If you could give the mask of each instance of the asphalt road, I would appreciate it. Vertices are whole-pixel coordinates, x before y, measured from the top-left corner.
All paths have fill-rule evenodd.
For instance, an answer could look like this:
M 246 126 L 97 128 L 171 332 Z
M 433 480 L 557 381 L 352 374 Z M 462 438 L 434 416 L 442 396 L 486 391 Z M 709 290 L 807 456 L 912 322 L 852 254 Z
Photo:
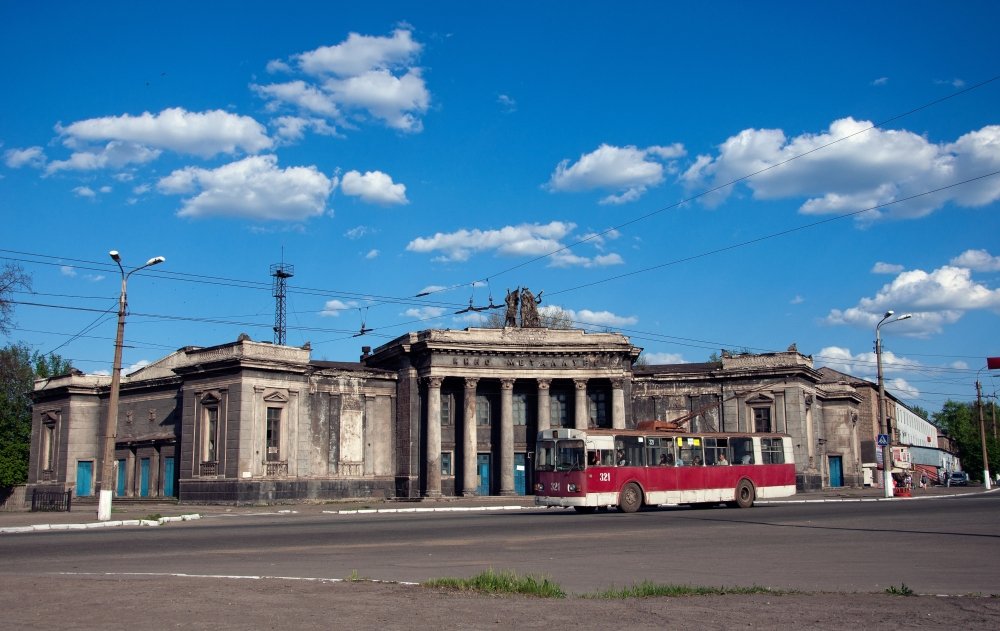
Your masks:
M 904 584 L 919 594 L 1000 594 L 1000 496 L 992 494 L 923 501 L 901 502 L 767 505 L 748 509 L 660 509 L 628 515 L 612 512 L 583 515 L 561 510 L 531 510 L 506 513 L 452 513 L 369 515 L 289 514 L 222 516 L 152 528 L 122 528 L 3 535 L 0 539 L 0 576 L 7 578 L 76 574 L 133 573 L 332 578 L 358 577 L 397 581 L 418 581 L 445 576 L 469 577 L 489 567 L 550 576 L 570 593 L 582 593 L 642 581 L 721 586 L 763 586 L 811 591 L 876 592 Z

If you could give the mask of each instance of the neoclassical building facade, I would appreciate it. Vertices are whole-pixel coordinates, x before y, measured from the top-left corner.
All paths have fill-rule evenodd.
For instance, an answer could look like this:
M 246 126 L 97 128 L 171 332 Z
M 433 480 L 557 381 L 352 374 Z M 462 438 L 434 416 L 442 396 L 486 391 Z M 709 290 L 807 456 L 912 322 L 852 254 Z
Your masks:
M 534 439 L 540 428 L 633 428 L 639 420 L 685 420 L 695 431 L 783 431 L 794 438 L 799 490 L 862 484 L 862 466 L 858 421 L 861 398 L 849 382 L 826 379 L 798 350 L 760 355 L 724 355 L 719 362 L 654 366 L 636 364 L 642 352 L 625 335 L 561 329 L 507 327 L 498 329 L 428 330 L 408 333 L 373 350 L 365 346 L 358 362 L 313 361 L 310 349 L 255 342 L 246 337 L 211 348 L 184 348 L 122 379 L 112 485 L 119 496 L 176 497 L 185 502 L 263 503 L 367 497 L 410 499 L 450 496 L 531 494 Z M 74 373 L 35 384 L 29 487 L 73 490 L 79 497 L 93 494 L 100 485 L 103 428 L 111 378 Z

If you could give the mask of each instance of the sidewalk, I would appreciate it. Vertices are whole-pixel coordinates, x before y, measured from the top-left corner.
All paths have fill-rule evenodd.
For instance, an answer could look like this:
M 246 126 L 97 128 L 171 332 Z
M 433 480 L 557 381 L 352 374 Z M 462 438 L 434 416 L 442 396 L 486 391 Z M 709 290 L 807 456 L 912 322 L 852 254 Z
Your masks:
M 309 502 L 260 506 L 241 506 L 164 503 L 120 504 L 113 508 L 111 522 L 99 522 L 96 518 L 97 504 L 75 504 L 70 512 L 0 512 L 0 535 L 21 532 L 131 526 L 158 526 L 169 522 L 257 515 L 297 515 L 342 514 L 489 510 L 521 510 L 535 507 L 533 496 L 489 497 L 425 499 L 414 501 L 371 500 L 362 499 L 321 503 Z M 941 499 L 988 492 L 981 486 L 955 487 L 934 487 L 926 489 L 914 489 L 912 498 L 885 498 L 881 488 L 836 488 L 797 494 L 791 497 L 757 501 L 761 505 L 793 503 L 868 501 L 910 501 L 922 499 Z

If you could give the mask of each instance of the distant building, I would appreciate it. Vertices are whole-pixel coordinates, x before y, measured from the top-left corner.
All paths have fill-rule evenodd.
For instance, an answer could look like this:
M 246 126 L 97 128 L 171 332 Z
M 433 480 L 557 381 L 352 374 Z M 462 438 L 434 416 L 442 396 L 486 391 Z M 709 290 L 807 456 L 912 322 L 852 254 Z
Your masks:
M 511 327 L 500 329 L 431 330 L 408 333 L 351 362 L 312 361 L 310 349 L 255 342 L 243 336 L 235 342 L 208 348 L 185 347 L 122 379 L 113 486 L 119 496 L 178 497 L 185 502 L 263 503 L 360 497 L 420 497 L 530 494 L 535 437 L 539 429 L 559 427 L 633 428 L 638 421 L 687 419 L 694 431 L 781 431 L 793 437 L 799 490 L 864 484 L 866 462 L 865 444 L 874 439 L 862 380 L 813 367 L 811 358 L 795 351 L 765 354 L 724 354 L 719 362 L 650 366 L 634 364 L 642 351 L 621 334 Z M 36 382 L 29 487 L 71 488 L 79 497 L 93 494 L 99 481 L 103 423 L 106 417 L 110 378 L 76 373 Z

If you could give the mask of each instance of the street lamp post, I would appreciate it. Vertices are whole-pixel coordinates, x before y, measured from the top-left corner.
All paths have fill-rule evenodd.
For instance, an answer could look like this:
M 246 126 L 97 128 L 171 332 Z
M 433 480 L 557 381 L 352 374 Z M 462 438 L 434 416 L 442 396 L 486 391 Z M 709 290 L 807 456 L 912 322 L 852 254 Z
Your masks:
M 118 320 L 111 385 L 105 426 L 98 512 L 98 521 L 110 521 L 114 482 L 114 465 L 117 428 L 123 337 L 127 307 L 127 280 L 133 273 L 165 261 L 165 257 L 159 256 L 149 259 L 145 264 L 126 273 L 121 263 L 121 257 L 117 251 L 113 250 L 108 253 L 119 267 L 121 274 L 121 286 L 118 310 Z
M 880 428 L 880 432 L 886 435 L 890 434 L 888 426 L 882 365 L 880 328 L 895 312 L 889 309 L 877 325 L 875 330 L 876 334 L 875 347 L 877 363 L 878 409 Z M 891 446 L 887 443 L 882 448 L 883 475 L 884 497 L 893 497 L 891 471 Z M 913 314 L 904 314 L 888 323 L 892 323 L 911 318 Z

